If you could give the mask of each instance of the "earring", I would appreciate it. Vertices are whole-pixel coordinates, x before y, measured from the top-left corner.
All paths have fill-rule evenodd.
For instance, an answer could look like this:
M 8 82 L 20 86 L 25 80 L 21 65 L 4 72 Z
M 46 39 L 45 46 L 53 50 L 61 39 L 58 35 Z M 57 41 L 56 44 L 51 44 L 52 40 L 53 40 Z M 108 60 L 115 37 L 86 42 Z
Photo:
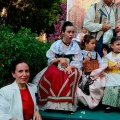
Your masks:
M 15 78 L 15 75 L 13 75 L 13 78 Z

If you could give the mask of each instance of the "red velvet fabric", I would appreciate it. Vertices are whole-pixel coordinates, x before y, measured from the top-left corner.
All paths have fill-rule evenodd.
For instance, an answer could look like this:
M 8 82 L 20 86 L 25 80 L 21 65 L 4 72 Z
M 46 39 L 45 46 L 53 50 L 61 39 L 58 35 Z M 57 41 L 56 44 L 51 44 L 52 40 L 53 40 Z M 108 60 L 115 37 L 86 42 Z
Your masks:
M 43 75 L 41 79 L 40 80 L 38 88 L 39 86 L 39 96 L 40 98 L 38 102 L 40 103 L 38 104 L 44 104 L 48 101 L 57 102 L 70 102 L 74 104 L 74 99 L 75 95 L 76 87 L 78 83 L 78 77 L 79 77 L 77 69 L 72 69 L 73 74 L 65 74 L 65 72 L 58 69 L 59 68 L 55 65 L 50 65 L 52 66 L 49 66 L 45 73 Z
M 34 109 L 34 103 L 32 99 L 31 95 L 28 89 L 28 88 L 24 90 L 20 90 L 22 100 L 23 112 L 24 120 L 28 120 L 33 119 Z

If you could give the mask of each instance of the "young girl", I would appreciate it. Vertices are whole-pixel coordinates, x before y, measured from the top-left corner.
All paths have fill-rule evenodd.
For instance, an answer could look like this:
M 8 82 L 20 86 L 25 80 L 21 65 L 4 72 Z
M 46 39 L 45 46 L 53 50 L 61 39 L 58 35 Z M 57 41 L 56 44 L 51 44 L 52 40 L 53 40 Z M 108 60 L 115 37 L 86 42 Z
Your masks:
M 101 100 L 101 99 L 103 95 L 103 89 L 104 91 L 103 87 L 105 86 L 105 76 L 103 72 L 104 70 L 107 66 L 107 64 L 104 64 L 101 58 L 98 53 L 94 51 L 96 45 L 96 41 L 93 36 L 87 35 L 85 35 L 82 42 L 82 48 L 85 50 L 82 50 L 83 59 L 82 63 L 84 64 L 85 63 L 92 59 L 97 60 L 98 62 L 98 67 L 99 65 L 98 69 L 96 69 L 91 72 L 86 72 L 83 67 L 82 74 L 82 76 L 79 82 L 77 92 L 79 101 L 83 103 L 86 106 L 90 106 L 88 107 L 92 109 L 97 106 Z
M 108 105 L 107 106 L 104 112 L 112 112 L 115 108 L 120 107 L 120 37 L 116 37 L 118 36 L 114 37 L 113 37 L 111 41 L 111 45 L 112 51 L 106 55 L 104 59 L 107 61 L 108 65 L 107 69 L 106 70 L 106 74 L 107 78 L 105 91 L 104 92 L 104 96 L 102 102 L 104 105 Z M 105 54 L 105 51 L 104 52 Z
M 62 29 L 62 33 L 63 37 L 61 40 L 58 40 L 52 44 L 50 48 L 47 52 L 46 55 L 48 59 L 48 63 L 49 65 L 48 67 L 42 76 L 38 84 L 39 100 L 40 108 L 43 109 L 63 110 L 68 111 L 75 111 L 77 108 L 78 107 L 76 101 L 76 90 L 78 82 L 79 77 L 79 73 L 78 70 L 80 70 L 82 64 L 81 63 L 81 58 L 82 56 L 80 52 L 82 52 L 81 51 L 77 42 L 73 41 L 72 40 L 74 36 L 74 31 L 75 31 L 74 27 L 72 23 L 68 21 L 66 21 L 63 25 Z

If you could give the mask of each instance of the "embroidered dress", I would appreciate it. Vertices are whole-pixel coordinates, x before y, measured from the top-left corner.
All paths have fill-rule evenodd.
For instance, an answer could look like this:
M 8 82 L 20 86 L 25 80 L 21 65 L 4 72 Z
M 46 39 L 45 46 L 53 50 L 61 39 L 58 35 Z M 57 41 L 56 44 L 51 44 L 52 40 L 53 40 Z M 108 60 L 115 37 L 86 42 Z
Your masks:
M 106 83 L 106 87 L 104 92 L 104 96 L 102 102 L 103 104 L 115 107 L 120 107 L 120 70 L 115 68 L 111 70 L 108 70 L 107 68 L 106 73 L 107 79 Z M 106 59 L 105 59 L 109 66 L 112 65 L 119 64 L 120 66 L 120 54 L 118 54 L 118 55 L 115 59 L 112 55 L 112 52 L 110 52 L 110 53 L 106 55 Z
M 42 110 L 48 109 L 59 110 L 70 111 L 74 111 L 76 110 L 78 106 L 77 105 L 76 88 L 77 88 L 79 76 L 80 76 L 78 70 L 80 70 L 81 66 L 81 58 L 80 49 L 76 41 L 71 41 L 71 43 L 68 47 L 64 47 L 62 43 L 62 40 L 59 40 L 52 44 L 52 45 L 48 51 L 47 51 L 46 55 L 48 59 L 48 63 L 49 65 L 45 72 L 43 74 L 40 80 L 39 79 L 38 87 L 39 97 L 39 101 L 38 101 L 40 109 L 44 109 Z M 67 58 L 68 62 L 68 65 L 73 65 L 77 68 L 72 69 L 72 73 L 70 74 L 65 74 L 65 72 L 57 65 L 60 63 L 56 64 L 52 64 L 52 61 L 57 58 Z
M 91 109 L 95 108 L 99 103 L 101 100 L 103 96 L 103 94 L 104 88 L 103 88 L 105 85 L 105 76 L 103 70 L 104 72 L 104 70 L 107 66 L 107 65 L 101 58 L 97 52 L 97 59 L 99 64 L 99 68 L 95 70 L 94 70 L 90 73 L 84 74 L 84 71 L 82 71 L 83 73 L 82 72 L 82 77 L 81 77 L 83 81 L 84 75 L 85 77 L 87 76 L 91 78 L 91 79 L 95 81 L 91 81 L 91 85 L 90 83 L 88 90 L 81 90 L 83 89 L 78 85 L 77 91 L 77 94 L 79 102 L 81 102 L 86 106 L 87 106 Z M 92 59 L 96 59 L 96 53 L 95 51 L 88 51 L 82 50 L 82 54 L 84 59 L 88 54 L 88 56 L 92 56 Z M 88 92 L 86 94 L 86 91 Z M 89 90 L 89 94 L 87 94 L 88 93 Z M 87 53 L 89 52 L 89 54 Z

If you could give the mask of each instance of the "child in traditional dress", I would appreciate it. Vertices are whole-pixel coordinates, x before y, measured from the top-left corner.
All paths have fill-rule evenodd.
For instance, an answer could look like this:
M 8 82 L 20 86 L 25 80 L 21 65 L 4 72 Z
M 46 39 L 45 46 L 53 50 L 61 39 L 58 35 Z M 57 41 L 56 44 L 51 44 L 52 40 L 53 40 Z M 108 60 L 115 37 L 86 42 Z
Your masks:
M 111 41 L 111 45 L 112 51 L 109 53 L 104 57 L 105 61 L 107 61 L 108 65 L 107 69 L 106 70 L 106 74 L 107 78 L 105 91 L 104 92 L 104 96 L 102 102 L 105 106 L 106 105 L 105 111 L 103 111 L 107 113 L 111 112 L 117 108 L 120 107 L 120 37 L 116 36 L 117 37 L 113 37 Z M 105 51 L 104 49 L 104 53 L 105 55 Z
M 94 51 L 96 45 L 96 41 L 94 37 L 89 35 L 85 35 L 82 42 L 82 46 L 83 50 L 82 51 L 83 59 L 82 63 L 84 64 L 91 60 L 92 59 L 96 60 L 97 62 L 98 60 L 98 68 L 97 68 L 94 70 L 90 72 L 86 72 L 83 66 L 82 75 L 82 76 L 79 82 L 78 87 L 77 94 L 78 92 L 78 97 L 79 101 L 83 103 L 86 106 L 90 106 L 88 107 L 92 109 L 94 108 L 98 105 L 101 100 L 103 96 L 103 92 L 104 88 L 103 88 L 105 85 L 105 76 L 103 70 L 104 72 L 104 70 L 107 66 L 107 64 L 104 64 L 100 56 L 97 52 Z
M 79 75 L 79 70 L 80 70 L 82 65 L 81 62 L 82 54 L 81 56 L 81 51 L 77 42 L 72 40 L 74 36 L 75 29 L 72 23 L 68 21 L 67 21 L 63 24 L 62 29 L 62 34 L 63 38 L 53 43 L 50 48 L 47 52 L 46 55 L 48 59 L 48 67 L 44 73 L 39 81 L 38 86 L 39 99 L 40 109 L 51 109 L 55 110 L 72 111 L 76 111 L 76 110 L 78 107 L 77 102 L 76 91 L 80 74 Z

